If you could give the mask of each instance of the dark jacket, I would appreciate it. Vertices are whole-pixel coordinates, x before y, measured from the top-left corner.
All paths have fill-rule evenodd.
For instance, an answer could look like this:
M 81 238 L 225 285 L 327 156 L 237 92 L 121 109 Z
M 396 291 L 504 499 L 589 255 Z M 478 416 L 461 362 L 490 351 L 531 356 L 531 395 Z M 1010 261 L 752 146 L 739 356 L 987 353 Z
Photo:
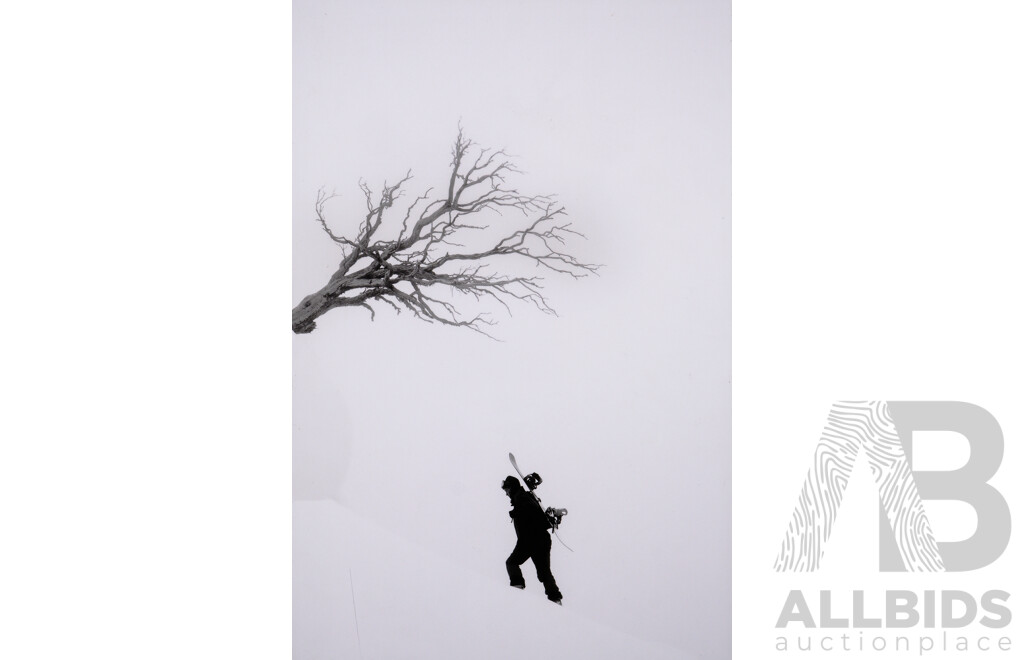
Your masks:
M 513 508 L 510 514 L 513 520 L 516 533 L 518 538 L 533 538 L 545 535 L 550 527 L 547 517 L 540 504 L 533 495 L 518 485 L 513 485 L 509 495 Z

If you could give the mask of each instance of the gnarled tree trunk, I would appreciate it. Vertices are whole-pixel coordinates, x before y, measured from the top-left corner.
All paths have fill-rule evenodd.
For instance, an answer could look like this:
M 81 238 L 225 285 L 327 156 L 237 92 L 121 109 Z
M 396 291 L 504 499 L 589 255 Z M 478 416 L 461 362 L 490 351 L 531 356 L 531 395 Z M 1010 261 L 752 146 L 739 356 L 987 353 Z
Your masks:
M 321 191 L 316 202 L 317 219 L 327 234 L 343 251 L 342 261 L 326 286 L 306 297 L 293 309 L 292 329 L 297 335 L 313 332 L 316 319 L 336 307 L 362 306 L 374 314 L 372 303 L 386 304 L 398 311 L 406 310 L 422 320 L 469 328 L 487 334 L 481 327 L 494 324 L 483 313 L 465 319 L 451 302 L 429 294 L 430 287 L 447 288 L 450 292 L 498 301 L 508 309 L 507 299 L 527 301 L 543 312 L 555 314 L 541 291 L 541 277 L 493 274 L 495 262 L 515 257 L 550 271 L 579 278 L 598 271 L 599 266 L 581 262 L 561 249 L 570 235 L 582 236 L 567 223 L 558 223 L 565 210 L 547 196 L 526 196 L 506 186 L 506 177 L 518 172 L 502 151 L 480 149 L 472 163 L 467 157 L 472 144 L 460 131 L 452 151 L 452 167 L 445 194 L 431 198 L 430 190 L 413 200 L 400 221 L 384 215 L 403 194 L 402 186 L 412 177 L 409 173 L 395 185 L 385 185 L 377 199 L 365 183 L 360 184 L 366 200 L 366 213 L 353 240 L 332 232 L 325 218 L 324 206 L 331 197 Z M 498 217 L 510 210 L 523 219 L 515 229 L 497 229 L 497 235 L 485 244 L 492 247 L 473 252 L 460 242 L 474 232 L 479 235 L 493 226 L 472 219 L 491 212 Z M 379 238 L 389 231 L 394 238 Z

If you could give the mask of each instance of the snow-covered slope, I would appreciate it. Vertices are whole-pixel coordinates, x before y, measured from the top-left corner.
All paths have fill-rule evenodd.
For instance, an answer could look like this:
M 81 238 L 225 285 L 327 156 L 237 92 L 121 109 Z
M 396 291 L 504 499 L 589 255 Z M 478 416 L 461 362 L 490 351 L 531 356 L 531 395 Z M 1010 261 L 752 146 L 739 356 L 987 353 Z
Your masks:
M 295 660 L 372 659 L 538 659 L 611 658 L 678 659 L 690 657 L 679 650 L 626 635 L 578 615 L 569 599 L 562 608 L 546 600 L 529 563 L 523 568 L 529 584 L 526 592 L 510 588 L 501 575 L 486 576 L 460 566 L 433 551 L 427 550 L 329 500 L 296 502 L 293 506 L 293 655 Z

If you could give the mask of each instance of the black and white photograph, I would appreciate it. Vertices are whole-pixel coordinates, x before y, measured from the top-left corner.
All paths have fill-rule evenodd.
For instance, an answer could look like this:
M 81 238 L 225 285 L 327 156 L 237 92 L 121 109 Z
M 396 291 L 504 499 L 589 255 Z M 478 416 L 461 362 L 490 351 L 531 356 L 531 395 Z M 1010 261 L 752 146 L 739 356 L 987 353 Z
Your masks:
M 985 3 L 672 0 L 304 0 L 153 3 L 57 0 L 0 7 L 2 282 L 6 315 L 0 353 L 0 658 L 392 660 L 506 660 L 920 657 L 936 660 L 1019 656 L 1020 547 L 1012 522 L 1022 508 L 1020 295 L 1024 96 L 1019 88 L 1024 7 L 1008 0 Z
M 292 648 L 296 660 L 347 658 L 731 658 L 730 303 L 730 4 L 703 0 L 619 2 L 345 2 L 298 0 L 293 4 L 292 317 Z

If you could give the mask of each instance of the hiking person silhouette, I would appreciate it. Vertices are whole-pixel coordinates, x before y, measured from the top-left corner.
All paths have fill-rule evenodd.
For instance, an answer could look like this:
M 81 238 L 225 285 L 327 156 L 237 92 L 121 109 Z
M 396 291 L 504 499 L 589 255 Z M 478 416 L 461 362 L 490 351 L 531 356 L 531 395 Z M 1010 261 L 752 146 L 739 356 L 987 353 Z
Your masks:
M 548 532 L 550 525 L 547 516 L 534 496 L 523 488 L 517 478 L 508 475 L 500 486 L 509 498 L 513 507 L 509 514 L 513 522 L 517 538 L 516 546 L 505 562 L 511 586 L 525 590 L 525 582 L 520 567 L 527 559 L 531 559 L 536 569 L 538 579 L 543 583 L 548 599 L 560 605 L 563 597 L 551 572 L 550 565 L 551 538 Z

